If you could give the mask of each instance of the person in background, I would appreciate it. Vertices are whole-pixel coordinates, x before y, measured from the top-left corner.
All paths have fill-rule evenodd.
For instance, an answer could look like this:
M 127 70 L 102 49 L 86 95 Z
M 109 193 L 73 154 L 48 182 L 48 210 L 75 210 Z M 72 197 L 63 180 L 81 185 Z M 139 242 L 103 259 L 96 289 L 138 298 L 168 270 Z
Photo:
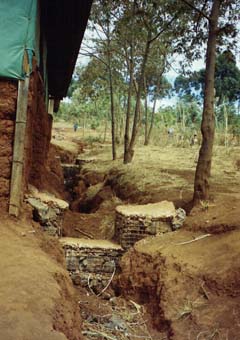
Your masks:
M 77 131 L 78 127 L 78 123 L 76 122 L 75 121 L 73 128 L 75 133 Z
M 174 134 L 174 130 L 171 126 L 168 130 L 168 135 L 169 139 L 172 139 Z
M 197 134 L 195 131 L 194 133 L 190 139 L 190 146 L 193 146 L 197 144 L 198 142 Z

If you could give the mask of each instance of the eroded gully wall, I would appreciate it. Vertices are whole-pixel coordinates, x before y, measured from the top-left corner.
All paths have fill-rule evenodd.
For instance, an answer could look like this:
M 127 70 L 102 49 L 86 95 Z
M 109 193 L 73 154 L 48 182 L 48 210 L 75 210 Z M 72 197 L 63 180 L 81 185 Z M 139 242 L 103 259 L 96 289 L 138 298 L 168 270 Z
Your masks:
M 23 191 L 29 182 L 37 187 L 42 189 L 44 181 L 45 165 L 49 148 L 51 133 L 52 119 L 47 113 L 44 101 L 44 90 L 42 82 L 36 67 L 34 67 L 34 71 L 31 76 L 30 83 L 28 101 L 27 123 L 26 130 L 25 155 L 23 183 Z M 0 210 L 7 211 L 9 203 L 11 171 L 13 153 L 14 133 L 17 104 L 17 81 L 12 81 L 1 79 L 0 82 Z

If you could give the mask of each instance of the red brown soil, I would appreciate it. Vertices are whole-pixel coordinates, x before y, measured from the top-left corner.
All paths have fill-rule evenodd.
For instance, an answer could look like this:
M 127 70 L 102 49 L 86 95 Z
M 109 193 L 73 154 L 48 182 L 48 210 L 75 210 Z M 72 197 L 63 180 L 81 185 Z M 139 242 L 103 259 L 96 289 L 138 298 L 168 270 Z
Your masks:
M 115 207 L 120 204 L 121 200 L 114 199 L 103 202 L 99 209 L 93 213 L 86 214 L 73 211 L 69 211 L 66 213 L 63 225 L 63 236 L 78 237 L 86 237 L 83 235 L 88 235 L 96 239 L 112 239 L 114 235 L 114 227 Z
M 181 340 L 186 339 L 208 339 L 212 337 L 218 339 L 239 339 L 240 330 L 238 321 L 240 314 L 240 296 L 239 273 L 240 266 L 239 257 L 239 241 L 240 231 L 236 230 L 218 235 L 213 235 L 188 244 L 178 244 L 182 242 L 191 240 L 199 234 L 183 230 L 180 231 L 141 241 L 125 255 L 122 261 L 122 271 L 118 283 L 124 296 L 129 296 L 144 304 L 152 316 L 152 321 L 155 327 L 168 330 L 169 339 Z
M 200 206 L 193 209 L 187 218 L 182 229 L 176 232 L 157 237 L 149 238 L 136 244 L 134 248 L 125 254 L 121 263 L 122 273 L 115 280 L 115 290 L 127 299 L 132 299 L 142 304 L 147 310 L 151 318 L 152 325 L 160 331 L 166 331 L 169 339 L 182 340 L 230 339 L 239 340 L 240 328 L 238 320 L 240 316 L 240 271 L 239 250 L 240 222 L 239 218 L 240 204 L 240 197 L 238 193 L 239 173 L 235 165 L 237 149 L 233 149 L 230 157 L 225 157 L 225 150 L 221 149 L 221 155 L 218 150 L 213 164 L 213 174 L 211 180 L 212 199 L 208 202 L 202 202 Z M 110 186 L 117 196 L 126 202 L 146 203 L 155 202 L 166 199 L 173 200 L 176 206 L 186 207 L 191 199 L 195 164 L 192 155 L 188 156 L 189 163 L 183 161 L 186 150 L 174 149 L 170 152 L 175 155 L 177 161 L 170 165 L 170 160 L 159 154 L 160 164 L 149 164 L 140 158 L 141 166 L 137 165 L 137 161 L 124 169 L 118 160 L 110 165 L 110 161 L 106 160 L 105 155 L 95 154 L 97 161 L 85 167 L 83 172 L 89 176 L 97 171 L 101 176 L 96 176 L 96 181 L 104 175 L 106 185 Z M 92 233 L 97 239 L 100 234 L 98 226 L 102 217 L 100 208 L 93 214 L 81 214 L 73 213 L 65 225 L 65 232 L 71 234 L 73 230 L 73 226 L 79 223 L 79 228 Z M 192 240 L 201 235 L 210 233 L 212 235 L 186 244 L 179 243 Z M 139 186 L 144 178 L 149 178 L 145 185 Z M 91 179 L 92 185 L 97 184 Z M 110 209 L 108 215 L 113 214 Z M 145 173 L 144 166 L 148 168 Z M 69 223 L 72 218 L 73 224 Z
M 6 210 L 8 205 L 9 194 L 10 186 L 11 166 L 13 147 L 13 143 L 14 123 L 16 111 L 17 89 L 17 83 L 12 81 L 0 81 L 0 137 L 0 166 L 1 170 L 0 177 L 0 209 Z
M 55 145 L 51 144 L 50 145 L 50 146 L 47 158 L 46 167 L 44 174 L 45 174 L 44 178 L 42 180 L 42 186 L 44 191 L 50 192 L 56 196 L 56 197 L 63 198 L 63 200 L 66 196 L 66 193 L 64 193 L 64 179 L 63 172 L 60 160 L 59 150 Z
M 0 250 L 1 256 L 0 269 L 1 273 L 0 288 L 1 303 L 0 314 L 0 339 L 5 340 L 11 340 L 15 339 L 22 340 L 30 339 L 39 340 L 67 340 L 78 340 L 82 339 L 80 330 L 81 322 L 78 310 L 77 299 L 70 280 L 65 270 L 60 263 L 63 259 L 60 248 L 55 243 L 51 250 L 51 256 L 41 249 L 42 244 L 46 250 L 48 242 L 37 227 L 35 230 L 32 225 L 25 219 L 18 221 L 1 216 L 2 218 L 0 226 L 1 238 L 1 245 Z
M 145 305 L 152 318 L 153 325 L 157 328 L 168 330 L 168 339 L 180 340 L 187 339 L 191 340 L 200 339 L 239 339 L 240 329 L 239 321 L 240 311 L 240 263 L 239 258 L 240 222 L 239 218 L 240 204 L 239 195 L 217 195 L 214 201 L 193 209 L 187 218 L 182 229 L 176 232 L 157 237 L 145 239 L 139 242 L 123 257 L 121 266 L 122 272 L 118 279 L 117 285 L 121 287 L 120 291 L 125 296 L 134 298 Z M 208 234 L 212 235 L 205 238 L 193 241 L 197 237 Z M 178 244 L 192 240 L 192 242 L 185 244 Z
M 46 162 L 48 155 L 50 145 L 52 124 L 52 116 L 47 113 L 45 102 L 44 87 L 35 62 L 34 65 L 34 71 L 31 76 L 29 90 L 27 118 L 25 156 L 25 164 L 24 171 L 26 186 L 29 182 L 39 189 L 44 189 L 45 178 L 46 174 Z
M 240 197 L 238 193 L 239 173 L 234 165 L 236 150 L 228 157 L 223 157 L 221 149 L 221 154 L 216 156 L 211 185 L 214 196 L 210 202 L 202 202 L 201 206 L 192 210 L 181 230 L 141 241 L 125 254 L 122 261 L 122 272 L 113 280 L 116 291 L 129 299 L 141 303 L 148 312 L 145 316 L 149 326 L 153 324 L 156 330 L 151 330 L 152 338 L 158 340 L 164 338 L 163 331 L 168 333 L 168 339 L 180 340 L 239 339 L 240 295 L 239 229 L 240 223 L 239 219 Z M 72 285 L 62 265 L 64 262 L 58 242 L 44 238 L 36 225 L 36 233 L 27 233 L 32 227 L 28 220 L 17 221 L 3 218 L 1 225 L 1 272 L 5 274 L 0 282 L 1 307 L 0 312 L 0 339 L 8 340 L 17 339 L 37 339 L 81 339 L 81 322 Z M 66 236 L 82 237 L 78 230 L 91 234 L 96 238 L 112 238 L 114 231 L 114 209 L 117 204 L 122 204 L 119 197 L 125 202 L 146 203 L 172 199 L 177 206 L 185 206 L 191 198 L 195 165 L 193 149 L 186 156 L 186 150 L 172 148 L 168 150 L 150 147 L 143 158 L 142 146 L 137 151 L 134 163 L 124 168 L 121 158 L 114 162 L 110 161 L 111 153 L 108 145 L 93 147 L 89 155 L 94 155 L 97 161 L 84 167 L 78 194 L 83 201 L 87 188 L 100 183 L 111 189 L 108 193 L 104 191 L 91 198 L 91 208 L 88 214 L 69 211 L 66 216 L 62 232 Z M 69 162 L 74 160 L 83 144 L 70 128 L 64 131 L 64 140 L 55 142 L 50 151 L 47 165 L 44 170 L 45 177 L 41 182 L 46 190 L 63 197 L 63 180 L 60 164 L 61 159 Z M 104 315 L 112 312 L 108 304 L 84 291 L 79 291 L 80 309 L 83 317 Z M 177 244 L 207 233 L 212 235 L 186 244 Z M 174 157 L 174 162 L 170 162 L 169 153 Z M 75 210 L 79 209 L 78 204 L 83 202 L 75 202 Z M 64 143 L 67 149 L 65 158 Z M 130 310 L 124 307 L 125 314 Z
M 30 81 L 28 100 L 27 119 L 23 178 L 23 185 L 26 189 L 28 183 L 30 182 L 40 189 L 43 189 L 43 180 L 45 176 L 45 169 L 47 156 L 51 137 L 52 117 L 47 113 L 44 98 L 44 89 L 42 81 L 37 69 L 36 63 L 34 63 Z M 1 137 L 0 146 L 0 165 L 1 169 L 0 180 L 0 208 L 7 211 L 10 193 L 10 181 L 13 152 L 14 132 L 16 112 L 17 90 L 17 81 L 0 80 L 0 96 L 1 100 L 0 107 L 0 133 Z

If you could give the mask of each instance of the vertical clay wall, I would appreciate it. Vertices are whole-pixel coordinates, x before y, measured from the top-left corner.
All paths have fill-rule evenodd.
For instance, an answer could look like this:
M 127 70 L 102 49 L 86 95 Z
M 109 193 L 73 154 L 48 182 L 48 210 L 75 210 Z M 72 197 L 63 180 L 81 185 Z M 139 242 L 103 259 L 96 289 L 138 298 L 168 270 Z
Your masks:
M 17 82 L 4 80 L 0 80 L 0 209 L 7 210 L 9 202 L 10 183 L 11 173 L 11 169 L 13 149 L 14 132 L 16 112 L 17 98 Z
M 41 76 L 40 75 L 35 65 L 30 81 L 28 107 L 25 152 L 25 184 L 30 183 L 37 187 L 38 189 L 42 189 L 44 185 L 46 173 L 46 165 L 51 136 L 52 122 L 52 116 L 48 114 L 45 103 L 45 99 L 44 88 Z
M 40 75 L 35 65 L 30 81 L 28 101 L 27 123 L 26 130 L 24 174 L 23 175 L 23 191 L 26 187 L 29 182 L 40 188 L 43 186 L 45 167 L 50 142 L 51 134 L 52 119 L 47 112 L 44 100 L 44 90 Z M 13 152 L 14 134 L 17 103 L 17 89 L 18 85 L 17 81 L 11 81 L 0 79 L 0 210 L 7 210 L 9 205 L 11 172 Z

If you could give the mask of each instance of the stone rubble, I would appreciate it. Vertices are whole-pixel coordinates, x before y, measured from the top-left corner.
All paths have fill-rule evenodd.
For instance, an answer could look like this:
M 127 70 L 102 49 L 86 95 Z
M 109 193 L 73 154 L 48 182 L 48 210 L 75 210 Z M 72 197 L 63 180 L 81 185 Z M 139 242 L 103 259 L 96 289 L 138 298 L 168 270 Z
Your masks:
M 61 165 L 63 170 L 64 180 L 64 184 L 65 190 L 69 193 L 72 200 L 76 199 L 74 189 L 78 184 L 80 179 L 80 169 L 79 165 L 72 164 L 68 164 L 62 163 Z
M 33 209 L 33 219 L 38 222 L 44 229 L 49 234 L 53 236 L 61 236 L 62 224 L 64 219 L 65 211 L 69 208 L 69 204 L 65 201 L 57 198 L 49 193 L 44 193 L 40 192 L 34 187 L 30 186 L 29 193 L 25 195 L 25 201 L 30 204 Z
M 179 207 L 176 211 L 176 213 L 172 220 L 171 225 L 172 225 L 172 229 L 175 230 L 176 230 L 182 227 L 183 224 L 186 217 L 186 213 L 184 209 L 180 208 Z

